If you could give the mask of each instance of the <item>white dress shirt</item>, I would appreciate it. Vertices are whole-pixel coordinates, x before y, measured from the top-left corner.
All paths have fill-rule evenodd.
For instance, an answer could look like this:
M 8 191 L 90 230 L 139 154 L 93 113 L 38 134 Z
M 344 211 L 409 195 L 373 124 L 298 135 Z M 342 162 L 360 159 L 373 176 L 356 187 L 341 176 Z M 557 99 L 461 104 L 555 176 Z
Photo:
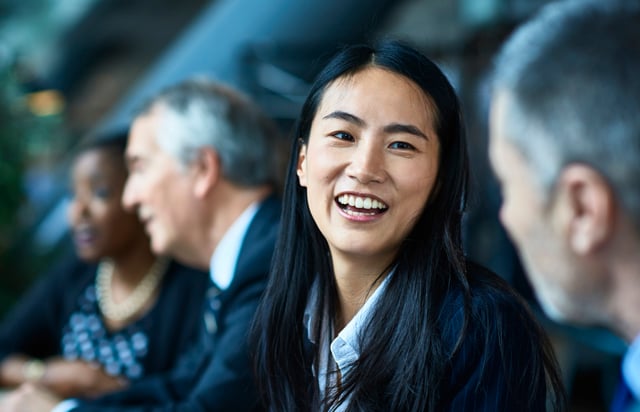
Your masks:
M 213 282 L 220 290 L 224 290 L 228 288 L 233 278 L 241 248 L 243 242 L 249 227 L 258 210 L 259 202 L 254 202 L 240 215 L 226 232 L 216 248 L 210 260 L 210 275 Z

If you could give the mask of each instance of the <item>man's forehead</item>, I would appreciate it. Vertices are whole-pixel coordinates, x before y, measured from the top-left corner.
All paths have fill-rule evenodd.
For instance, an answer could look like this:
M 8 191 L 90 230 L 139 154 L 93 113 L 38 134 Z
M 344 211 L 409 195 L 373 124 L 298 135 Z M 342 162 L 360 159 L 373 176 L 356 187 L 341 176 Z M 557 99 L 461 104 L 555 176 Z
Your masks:
M 132 153 L 136 153 L 140 151 L 145 151 L 155 146 L 156 142 L 157 123 L 155 118 L 156 117 L 150 114 L 146 114 L 137 117 L 133 122 L 131 126 L 128 138 L 126 150 L 127 154 Z
M 508 91 L 502 90 L 497 90 L 492 95 L 490 104 L 489 121 L 489 150 L 490 154 L 499 139 L 503 144 L 512 142 L 502 142 L 504 140 L 509 140 L 514 136 L 509 136 L 510 131 L 508 126 L 509 122 L 509 116 L 513 116 L 515 113 L 510 109 L 513 103 L 512 95 Z

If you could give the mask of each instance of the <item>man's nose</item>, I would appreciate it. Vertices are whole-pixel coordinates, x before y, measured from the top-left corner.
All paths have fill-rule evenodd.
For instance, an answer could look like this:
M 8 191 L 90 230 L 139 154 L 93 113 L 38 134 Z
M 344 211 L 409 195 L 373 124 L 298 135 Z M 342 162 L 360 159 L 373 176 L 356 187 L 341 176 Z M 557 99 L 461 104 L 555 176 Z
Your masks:
M 137 196 L 137 192 L 135 189 L 135 184 L 132 177 L 128 177 L 125 184 L 122 195 L 121 202 L 125 209 L 130 211 L 134 209 L 137 205 L 138 201 Z

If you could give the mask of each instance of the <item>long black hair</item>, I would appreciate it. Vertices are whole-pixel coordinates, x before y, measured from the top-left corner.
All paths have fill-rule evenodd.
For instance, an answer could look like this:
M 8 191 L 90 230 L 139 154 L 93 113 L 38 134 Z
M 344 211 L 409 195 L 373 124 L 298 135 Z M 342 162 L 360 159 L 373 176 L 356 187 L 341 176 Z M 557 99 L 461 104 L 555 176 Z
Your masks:
M 293 142 L 284 191 L 281 234 L 277 244 L 268 286 L 257 314 L 254 330 L 257 375 L 265 400 L 274 411 L 298 411 L 329 407 L 348 398 L 349 410 L 434 410 L 438 401 L 437 397 L 448 363 L 462 341 L 470 315 L 471 294 L 461 239 L 461 224 L 468 188 L 469 162 L 460 105 L 452 86 L 438 67 L 415 49 L 396 41 L 386 40 L 374 47 L 366 45 L 351 46 L 341 50 L 319 74 L 302 108 Z M 318 385 L 311 371 L 317 348 L 310 347 L 303 318 L 309 291 L 317 277 L 319 298 L 315 313 L 322 318 L 327 298 L 332 311 L 336 292 L 334 276 L 316 276 L 333 273 L 328 245 L 315 223 L 307 205 L 306 190 L 297 183 L 297 156 L 302 145 L 308 142 L 312 122 L 327 87 L 338 78 L 354 74 L 368 67 L 377 67 L 402 75 L 417 84 L 432 101 L 437 111 L 435 129 L 440 141 L 439 168 L 434 188 L 421 215 L 399 249 L 393 264 L 395 268 L 386 290 L 379 300 L 361 342 L 360 357 L 342 380 L 341 390 L 327 399 L 320 399 Z M 437 326 L 444 298 L 452 288 L 462 291 L 464 310 L 463 325 L 453 346 L 446 344 Z

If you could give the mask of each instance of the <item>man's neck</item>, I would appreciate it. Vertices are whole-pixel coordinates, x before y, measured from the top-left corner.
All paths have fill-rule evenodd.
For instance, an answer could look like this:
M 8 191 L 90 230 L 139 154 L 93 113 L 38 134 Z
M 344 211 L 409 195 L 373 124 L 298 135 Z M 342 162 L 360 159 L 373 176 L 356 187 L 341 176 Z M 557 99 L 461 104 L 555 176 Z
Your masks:
M 609 311 L 612 315 L 613 319 L 612 329 L 628 343 L 632 343 L 640 334 L 640 270 L 632 277 L 627 277 L 628 281 L 625 282 L 618 287 L 610 300 L 610 307 Z
M 609 315 L 608 326 L 628 343 L 633 342 L 640 334 L 640 259 L 638 254 L 640 250 L 640 240 L 631 222 L 625 221 L 619 225 L 625 229 L 618 231 L 618 234 L 608 247 L 603 251 L 599 262 L 601 266 L 594 269 L 607 274 L 606 277 L 610 288 L 605 292 L 607 301 L 600 310 Z
M 206 255 L 202 256 L 205 266 L 208 266 L 209 262 L 219 243 L 229 229 L 239 217 L 251 204 L 262 201 L 272 193 L 272 189 L 267 186 L 262 186 L 254 188 L 239 188 L 232 186 L 219 191 L 211 200 L 209 210 L 211 210 L 210 217 L 204 227 L 207 228 L 204 243 L 207 246 L 206 251 Z

